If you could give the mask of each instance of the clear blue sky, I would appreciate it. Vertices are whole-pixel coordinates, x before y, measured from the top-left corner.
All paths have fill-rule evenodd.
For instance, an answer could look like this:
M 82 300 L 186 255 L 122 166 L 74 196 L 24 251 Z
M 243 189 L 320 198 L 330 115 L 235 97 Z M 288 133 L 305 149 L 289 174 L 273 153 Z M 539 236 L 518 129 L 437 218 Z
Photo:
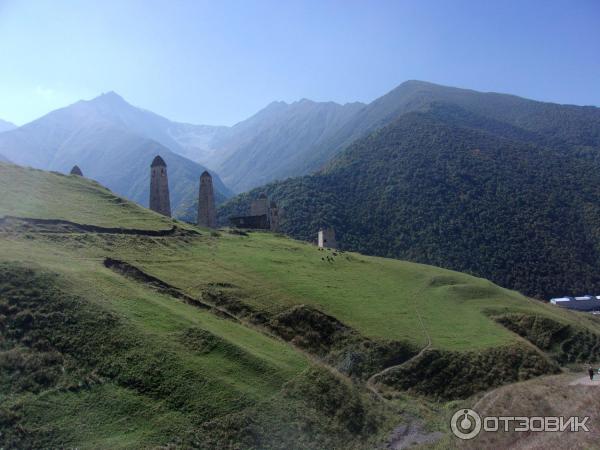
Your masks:
M 480 90 L 506 92 L 536 99 L 566 103 L 600 105 L 600 0 L 537 0 L 500 1 L 474 0 L 403 1 L 363 0 L 315 1 L 269 0 L 189 0 L 92 0 L 0 0 L 0 118 L 23 124 L 61 106 L 114 89 L 130 102 L 173 119 L 193 123 L 232 124 L 253 114 L 273 100 L 293 101 L 304 98 L 322 101 L 371 101 L 409 78 Z

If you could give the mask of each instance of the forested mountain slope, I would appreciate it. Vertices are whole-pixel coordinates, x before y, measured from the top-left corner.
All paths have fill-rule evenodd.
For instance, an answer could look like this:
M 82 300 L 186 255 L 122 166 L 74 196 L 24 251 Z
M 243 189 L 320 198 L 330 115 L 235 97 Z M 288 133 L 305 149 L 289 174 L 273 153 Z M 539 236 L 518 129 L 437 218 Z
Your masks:
M 573 146 L 600 147 L 600 109 L 593 107 L 586 107 L 539 102 L 506 94 L 480 92 L 413 80 L 404 83 L 368 104 L 354 103 L 343 105 L 332 103 L 320 103 L 304 100 L 290 104 L 275 102 L 249 119 L 219 133 L 210 145 L 218 149 L 207 163 L 221 174 L 237 193 L 277 179 L 308 174 L 321 169 L 332 158 L 356 140 L 390 124 L 404 114 L 428 110 L 433 103 L 452 104 L 477 116 L 480 122 L 496 122 L 519 129 L 520 137 L 535 143 L 568 149 Z
M 403 83 L 388 93 L 370 103 L 357 114 L 335 135 L 334 144 L 341 150 L 355 140 L 373 131 L 389 124 L 403 114 L 410 112 L 426 111 L 435 103 L 451 104 L 477 116 L 480 125 L 484 126 L 487 119 L 520 128 L 521 135 L 537 142 L 572 145 L 600 146 L 600 108 L 589 106 L 563 105 L 536 101 L 512 95 L 450 87 L 421 81 L 412 80 Z
M 321 173 L 272 184 L 235 199 L 221 210 L 222 219 L 246 210 L 248 199 L 265 190 L 284 210 L 282 229 L 293 236 L 308 240 L 315 239 L 318 228 L 327 225 L 335 227 L 341 248 L 442 266 L 488 278 L 501 285 L 538 297 L 600 292 L 600 155 L 598 146 L 596 120 L 598 109 L 573 107 L 547 106 L 557 114 L 539 115 L 539 104 L 534 102 L 532 115 L 520 115 L 510 109 L 500 113 L 488 105 L 474 105 L 467 100 L 470 111 L 456 103 L 433 102 L 419 112 L 405 113 L 393 123 L 356 142 L 337 157 Z M 551 128 L 554 134 L 541 138 L 540 133 Z M 560 123 L 561 110 L 566 119 Z

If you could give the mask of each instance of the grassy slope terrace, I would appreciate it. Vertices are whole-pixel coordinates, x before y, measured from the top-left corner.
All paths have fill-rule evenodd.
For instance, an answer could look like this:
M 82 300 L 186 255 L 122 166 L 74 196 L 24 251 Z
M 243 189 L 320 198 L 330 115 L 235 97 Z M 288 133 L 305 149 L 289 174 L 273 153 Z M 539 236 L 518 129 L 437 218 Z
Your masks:
M 260 309 L 277 313 L 292 304 L 310 304 L 330 314 L 367 336 L 411 341 L 422 346 L 427 340 L 417 314 L 421 316 L 434 347 L 450 350 L 468 350 L 500 345 L 513 341 L 516 336 L 486 317 L 485 311 L 535 313 L 589 326 L 594 323 L 579 315 L 568 314 L 473 276 L 429 266 L 351 253 L 337 254 L 330 263 L 321 259 L 333 252 L 319 252 L 313 245 L 266 233 L 254 233 L 244 236 L 223 233 L 218 237 L 202 237 L 154 245 L 142 240 L 126 239 L 111 246 L 110 254 L 132 263 L 193 295 L 209 284 L 227 283 L 244 288 L 244 301 Z M 0 164 L 0 217 L 7 215 L 32 218 L 63 219 L 83 224 L 144 229 L 166 229 L 173 225 L 173 221 L 126 201 L 119 201 L 106 189 L 89 180 Z M 108 253 L 102 248 L 47 240 L 33 244 L 34 249 L 20 242 L 9 252 L 2 252 L 8 260 L 19 249 L 32 261 L 39 262 L 48 254 L 50 266 L 59 253 L 63 265 L 70 265 L 69 258 L 100 259 Z
M 102 383 L 87 390 L 48 389 L 37 397 L 19 396 L 4 365 L 0 388 L 13 393 L 3 400 L 5 411 L 24 410 L 32 429 L 44 428 L 53 431 L 43 444 L 100 447 L 157 445 L 172 441 L 174 437 L 188 435 L 210 419 L 227 418 L 276 397 L 315 366 L 302 351 L 246 323 L 238 323 L 182 302 L 103 266 L 104 257 L 120 259 L 196 298 L 203 298 L 216 286 L 254 311 L 274 317 L 297 305 L 307 305 L 334 317 L 367 339 L 405 341 L 416 348 L 423 347 L 430 337 L 435 350 L 466 352 L 520 343 L 524 340 L 489 318 L 489 313 L 522 313 L 539 315 L 597 332 L 599 326 L 588 316 L 569 314 L 544 305 L 482 279 L 434 267 L 350 253 L 323 252 L 310 245 L 267 233 L 236 234 L 207 232 L 171 237 L 86 233 L 40 233 L 24 230 L 0 231 L 0 264 L 28 268 L 57 275 L 56 289 L 78 299 L 89 314 L 107 314 L 119 320 L 112 333 L 121 344 L 116 355 L 91 363 L 70 346 L 63 347 L 66 355 L 98 369 Z M 113 195 L 90 180 L 0 164 L 0 216 L 66 220 L 86 225 L 154 230 L 169 229 L 174 222 Z M 366 425 L 346 424 L 348 431 L 365 434 Z M 113 373 L 112 358 L 125 372 L 134 371 L 128 376 Z M 188 393 L 184 399 L 172 399 L 179 387 Z M 5 279 L 5 292 L 18 292 L 9 279 Z M 319 424 L 326 408 L 315 412 L 314 424 Z M 7 306 L 5 314 L 27 314 Z M 26 348 L 29 342 L 16 339 L 15 346 Z M 300 406 L 294 406 L 295 414 L 308 415 Z M 72 417 L 81 417 L 75 426 L 69 425 Z M 59 409 L 48 409 L 49 404 L 62 405 Z M 177 390 L 170 383 L 170 379 L 177 381 Z M 303 441 L 295 435 L 296 447 Z M 105 344 L 99 342 L 100 356 Z M 177 224 L 192 231 L 194 227 Z
M 165 229 L 172 227 L 172 222 L 161 216 L 139 207 L 114 195 L 106 188 L 88 179 L 31 169 L 24 170 L 8 164 L 0 164 L 0 190 L 2 197 L 0 204 L 0 217 L 7 215 L 21 217 L 66 220 L 89 225 L 143 229 Z

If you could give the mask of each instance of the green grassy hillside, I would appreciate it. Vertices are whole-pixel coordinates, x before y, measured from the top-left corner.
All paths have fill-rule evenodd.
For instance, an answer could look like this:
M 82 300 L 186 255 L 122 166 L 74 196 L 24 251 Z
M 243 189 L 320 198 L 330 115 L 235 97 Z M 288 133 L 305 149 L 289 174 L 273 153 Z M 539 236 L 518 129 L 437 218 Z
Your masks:
M 222 223 L 249 210 L 251 200 L 264 192 L 282 208 L 280 227 L 286 233 L 298 239 L 313 240 L 319 227 L 334 226 L 340 248 L 372 255 L 390 257 L 443 267 L 486 278 L 500 285 L 540 299 L 569 295 L 578 295 L 600 291 L 600 227 L 598 201 L 600 193 L 600 108 L 546 104 L 504 95 L 480 93 L 410 81 L 369 105 L 345 127 L 345 136 L 355 136 L 320 171 L 311 175 L 277 181 L 237 197 L 221 207 L 219 214 Z
M 471 356 L 499 350 L 512 355 L 510 362 L 523 370 L 498 376 L 491 384 L 522 379 L 555 370 L 551 352 L 545 354 L 528 342 L 538 343 L 538 337 L 510 331 L 505 322 L 512 317 L 539 317 L 596 336 L 600 328 L 591 317 L 566 313 L 472 276 L 423 265 L 344 252 L 320 251 L 314 246 L 270 233 L 211 232 L 171 221 L 112 195 L 109 191 L 85 179 L 0 164 L 0 216 L 18 216 L 24 220 L 0 221 L 0 326 L 4 339 L 0 347 L 0 428 L 13 431 L 2 435 L 5 447 L 136 447 L 176 443 L 214 448 L 369 448 L 398 420 L 364 390 L 364 381 L 379 371 L 407 360 L 428 344 L 445 359 L 463 355 L 468 369 Z M 423 370 L 418 361 L 395 377 L 377 379 L 391 389 L 410 389 L 406 382 Z M 40 224 L 25 218 L 63 220 L 99 228 L 62 228 L 61 222 Z M 418 388 L 418 394 L 467 395 L 471 392 L 437 392 L 429 385 Z M 168 230 L 177 225 L 175 232 L 156 237 L 151 230 Z M 98 227 L 138 229 L 130 234 Z M 577 354 L 587 358 L 594 350 L 588 349 Z M 486 359 L 475 360 L 485 368 Z
M 167 229 L 173 225 L 170 220 L 116 196 L 107 189 L 89 179 L 32 169 L 24 170 L 8 164 L 0 164 L 0 187 L 2 194 L 0 205 L 0 217 L 8 215 L 22 217 L 46 219 L 62 219 L 90 225 L 144 229 Z
M 284 210 L 281 221 L 281 230 L 299 239 L 312 240 L 321 226 L 334 226 L 341 248 L 373 255 L 391 257 L 443 267 L 484 277 L 500 285 L 540 299 L 566 295 L 579 295 L 600 290 L 600 278 L 597 268 L 600 263 L 600 221 L 600 183 L 597 147 L 547 146 L 547 142 L 533 140 L 525 130 L 473 114 L 454 105 L 434 104 L 427 111 L 405 114 L 391 124 L 354 143 L 333 159 L 324 171 L 308 176 L 280 181 L 235 198 L 220 209 L 221 221 L 248 211 L 251 199 L 264 192 Z

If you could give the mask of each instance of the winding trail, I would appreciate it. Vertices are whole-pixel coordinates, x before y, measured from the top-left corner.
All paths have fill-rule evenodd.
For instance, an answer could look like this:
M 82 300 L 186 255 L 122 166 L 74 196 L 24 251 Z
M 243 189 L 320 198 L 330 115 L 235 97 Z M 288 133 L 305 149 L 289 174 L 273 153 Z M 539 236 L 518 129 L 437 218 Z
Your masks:
M 432 346 L 432 340 L 425 326 L 417 305 L 416 300 L 413 304 L 415 311 L 424 334 L 426 338 L 426 344 L 417 354 L 405 361 L 399 364 L 387 367 L 381 371 L 374 374 L 366 381 L 366 388 L 378 398 L 381 402 L 387 402 L 387 399 L 377 390 L 375 380 L 376 378 L 400 367 L 418 358 Z M 418 298 L 425 288 L 425 286 L 415 294 L 415 298 Z
M 409 448 L 416 445 L 435 442 L 443 437 L 443 433 L 438 431 L 432 432 L 425 431 L 422 421 L 414 417 L 405 417 L 407 421 L 396 427 L 391 433 L 385 446 L 386 449 L 393 450 L 399 450 Z M 426 338 L 426 345 L 415 355 L 402 363 L 388 367 L 370 377 L 366 383 L 366 388 L 380 401 L 391 406 L 390 401 L 383 396 L 376 388 L 376 379 L 385 374 L 413 361 L 420 357 L 431 347 L 432 343 L 431 337 L 425 326 L 424 322 L 418 308 L 417 299 L 413 305 L 421 327 Z M 419 298 L 425 287 L 424 287 L 415 294 L 415 299 Z

